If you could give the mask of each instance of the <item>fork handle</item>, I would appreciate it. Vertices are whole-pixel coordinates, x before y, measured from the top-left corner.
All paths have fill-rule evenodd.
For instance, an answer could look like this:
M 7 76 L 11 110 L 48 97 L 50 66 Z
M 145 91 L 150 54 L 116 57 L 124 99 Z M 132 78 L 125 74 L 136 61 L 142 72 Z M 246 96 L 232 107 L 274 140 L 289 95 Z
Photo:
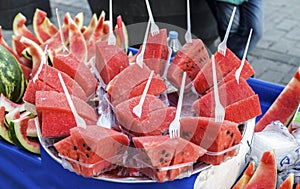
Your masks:
M 150 5 L 148 0 L 145 0 L 147 8 L 148 13 L 150 18 L 149 18 L 152 23 L 154 23 L 154 20 Z

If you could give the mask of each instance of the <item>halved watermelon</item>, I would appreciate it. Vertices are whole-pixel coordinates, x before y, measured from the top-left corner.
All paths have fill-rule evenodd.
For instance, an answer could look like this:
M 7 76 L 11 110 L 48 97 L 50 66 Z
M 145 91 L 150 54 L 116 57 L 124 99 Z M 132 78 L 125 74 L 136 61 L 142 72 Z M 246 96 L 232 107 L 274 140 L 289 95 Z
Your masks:
M 94 125 L 95 126 L 90 126 L 84 129 L 77 127 L 71 129 L 70 136 L 54 144 L 55 147 L 59 153 L 67 157 L 72 164 L 76 172 L 86 177 L 96 176 L 105 171 L 110 170 L 110 167 L 116 164 L 120 163 L 121 158 L 124 154 L 127 149 L 129 144 L 129 140 L 127 136 L 119 132 L 113 130 L 98 126 Z M 69 145 L 73 148 L 66 148 L 64 147 Z
M 274 188 L 276 187 L 277 173 L 276 162 L 275 155 L 273 151 L 267 151 L 263 153 L 262 157 L 258 166 L 250 180 L 245 187 L 245 189 L 262 188 Z
M 209 151 L 214 153 L 221 152 L 227 149 L 240 143 L 242 136 L 238 128 L 238 124 L 233 122 L 227 121 L 225 120 L 223 123 L 214 121 L 214 118 L 200 117 L 185 117 L 180 120 L 181 126 L 181 137 L 192 142 L 197 145 L 199 145 L 203 148 Z M 206 154 L 199 158 L 199 161 L 204 162 L 210 164 L 217 165 L 221 163 L 227 157 L 235 155 L 235 149 L 226 153 L 221 154 L 217 155 L 208 155 Z
M 185 43 L 182 47 L 176 54 L 169 67 L 167 74 L 167 78 L 170 83 L 176 88 L 180 88 L 182 78 L 182 74 L 184 71 L 188 74 L 187 75 L 186 85 L 190 84 L 204 65 L 209 62 L 210 58 L 209 59 L 208 53 L 201 39 L 194 39 L 193 38 L 192 43 Z

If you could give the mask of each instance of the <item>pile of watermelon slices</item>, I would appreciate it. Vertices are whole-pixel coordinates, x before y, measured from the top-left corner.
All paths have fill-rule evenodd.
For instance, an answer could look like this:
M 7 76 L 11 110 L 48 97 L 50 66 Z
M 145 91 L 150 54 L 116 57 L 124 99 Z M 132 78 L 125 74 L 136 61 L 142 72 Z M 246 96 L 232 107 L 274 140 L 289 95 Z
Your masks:
M 125 51 L 120 46 L 107 44 L 108 25 L 103 11 L 98 20 L 94 14 L 88 26 L 83 26 L 83 15 L 79 14 L 72 18 L 69 13 L 65 13 L 61 33 L 42 10 L 37 9 L 34 15 L 33 23 L 34 34 L 25 26 L 26 19 L 21 13 L 15 16 L 14 24 L 13 49 L 6 46 L 19 62 L 28 81 L 28 85 L 23 98 L 25 109 L 37 120 L 43 138 L 58 139 L 53 145 L 57 151 L 58 155 L 68 163 L 76 173 L 86 177 L 93 177 L 105 174 L 114 174 L 133 175 L 137 171 L 143 175 L 159 182 L 181 178 L 192 174 L 194 164 L 209 164 L 218 165 L 236 154 L 235 148 L 241 141 L 242 135 L 238 128 L 240 124 L 261 114 L 258 97 L 250 87 L 245 80 L 255 73 L 247 61 L 241 74 L 241 79 L 239 85 L 235 80 L 234 73 L 241 61 L 228 48 L 225 56 L 215 53 L 219 88 L 221 96 L 221 101 L 226 110 L 225 121 L 221 123 L 214 122 L 214 98 L 212 90 L 211 67 L 211 62 L 203 42 L 199 39 L 193 39 L 191 43 L 185 44 L 175 56 L 172 63 L 166 66 L 167 54 L 167 34 L 166 29 L 160 29 L 160 33 L 154 36 L 149 34 L 146 46 L 144 64 L 140 66 L 134 62 L 136 56 L 130 61 Z M 198 99 L 188 106 L 193 115 L 181 119 L 181 132 L 179 138 L 171 139 L 168 134 L 168 128 L 175 116 L 176 108 L 159 98 L 167 91 L 166 79 L 176 88 L 179 88 L 184 70 L 187 74 L 187 80 L 186 93 L 193 91 Z M 99 93 L 100 89 L 105 91 L 108 101 L 105 105 L 111 107 L 116 120 L 114 128 L 103 128 L 107 125 L 97 125 L 99 118 L 105 115 L 98 112 L 100 102 L 105 97 Z M 61 73 L 78 114 L 87 122 L 86 128 L 78 127 L 59 80 L 57 73 Z M 146 95 L 141 117 L 137 117 L 133 112 L 133 107 L 139 103 L 151 70 L 155 72 Z M 49 59 L 44 59 L 46 47 Z M 65 41 L 61 43 L 60 33 L 64 36 Z

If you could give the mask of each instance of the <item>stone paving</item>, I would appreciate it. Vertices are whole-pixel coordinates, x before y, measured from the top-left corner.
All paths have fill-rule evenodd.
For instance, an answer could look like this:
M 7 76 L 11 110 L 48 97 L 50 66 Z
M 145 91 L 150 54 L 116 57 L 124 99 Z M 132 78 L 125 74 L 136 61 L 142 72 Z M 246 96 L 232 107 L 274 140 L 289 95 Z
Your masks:
M 300 5 L 299 0 L 291 0 L 287 1 L 277 0 L 265 0 L 264 5 L 265 14 L 264 21 L 265 25 L 263 37 L 254 50 L 249 54 L 248 59 L 256 72 L 255 78 L 283 85 L 286 85 L 292 77 L 295 72 L 300 65 Z M 51 19 L 56 24 L 55 8 L 59 8 L 61 18 L 65 12 L 70 12 L 71 16 L 75 16 L 78 12 L 83 12 L 85 16 L 85 24 L 87 25 L 92 14 L 86 0 L 50 0 L 53 16 Z M 11 40 L 12 31 L 8 30 L 4 30 L 4 36 L 7 41 Z

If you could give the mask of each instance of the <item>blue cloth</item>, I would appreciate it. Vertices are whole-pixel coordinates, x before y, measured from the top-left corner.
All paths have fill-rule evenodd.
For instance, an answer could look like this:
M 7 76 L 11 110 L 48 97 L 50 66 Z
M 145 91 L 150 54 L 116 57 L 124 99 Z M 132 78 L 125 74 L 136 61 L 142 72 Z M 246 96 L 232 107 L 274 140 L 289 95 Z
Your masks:
M 249 0 L 237 6 L 236 15 L 235 13 L 234 21 L 231 28 L 229 37 L 227 43 L 227 47 L 233 51 L 240 59 L 242 58 L 247 41 L 251 27 L 253 30 L 252 37 L 250 43 L 248 54 L 256 45 L 263 35 L 263 29 L 264 25 L 263 20 L 264 22 L 263 0 Z M 211 0 L 207 0 L 207 1 L 212 9 L 215 16 L 217 22 L 219 35 L 222 41 L 224 37 L 226 32 L 226 31 L 233 9 L 236 5 L 229 3 L 219 1 Z

